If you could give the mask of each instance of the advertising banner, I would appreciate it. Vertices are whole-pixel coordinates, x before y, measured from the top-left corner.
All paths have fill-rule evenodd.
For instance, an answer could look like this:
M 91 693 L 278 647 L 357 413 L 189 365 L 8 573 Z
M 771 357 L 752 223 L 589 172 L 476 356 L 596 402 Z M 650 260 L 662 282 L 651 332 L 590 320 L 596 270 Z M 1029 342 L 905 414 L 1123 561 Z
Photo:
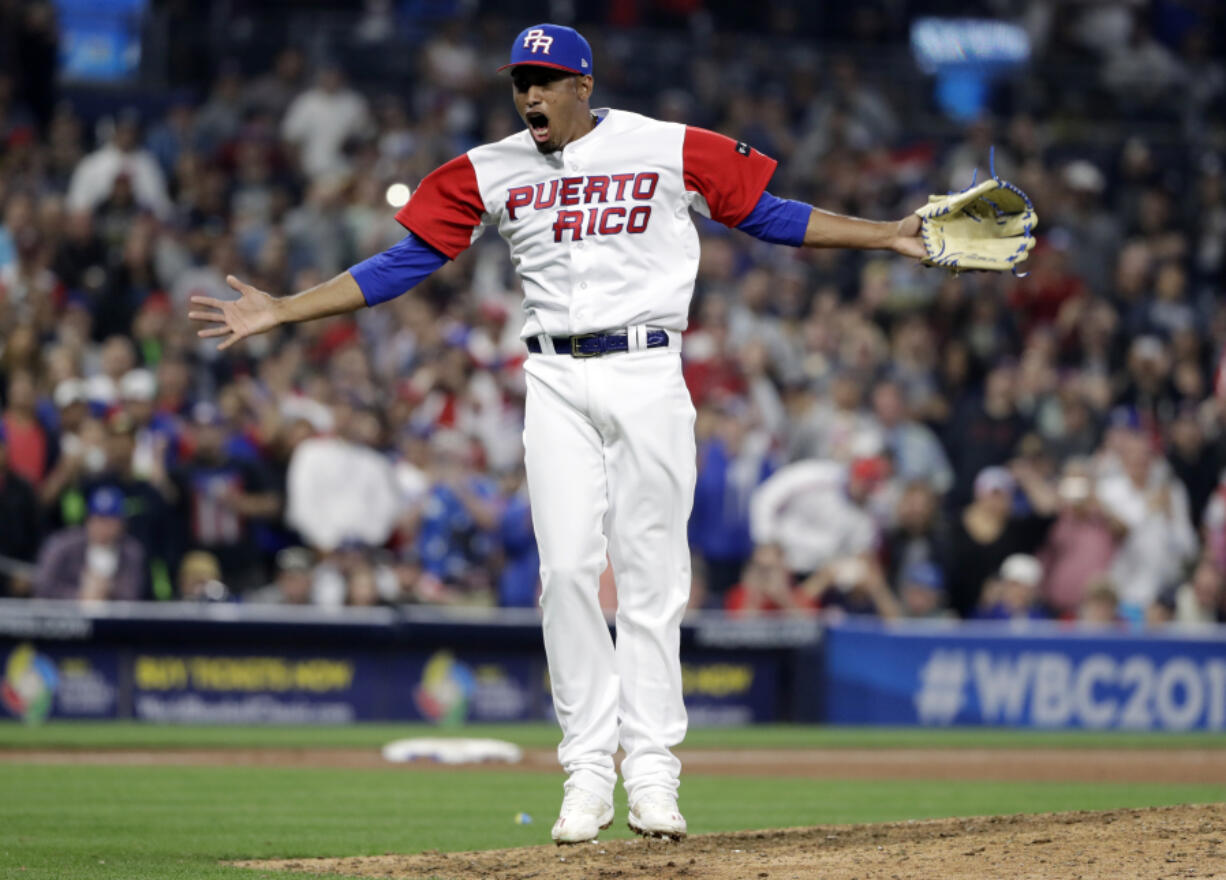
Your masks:
M 0 670 L 3 674 L 0 684 L 0 717 L 14 717 L 30 723 L 37 723 L 48 718 L 67 719 L 110 719 L 119 717 L 119 662 L 115 652 L 75 643 L 0 642 Z
M 1166 631 L 1160 636 L 1126 631 L 1072 629 L 1055 624 L 1028 624 L 1020 629 L 1004 624 L 922 625 L 893 626 L 864 622 L 830 625 L 825 634 L 825 719 L 833 724 L 978 725 L 1019 727 L 1160 730 L 1226 730 L 1226 642 L 1221 629 Z
M 779 720 L 779 661 L 771 656 L 729 653 L 719 654 L 694 652 L 683 653 L 682 664 L 683 691 L 690 725 L 695 727 L 712 726 L 727 726 Z
M 251 724 L 340 723 L 370 720 L 449 722 L 537 720 L 548 716 L 548 693 L 543 658 L 485 653 L 458 656 L 449 650 L 376 653 L 367 651 L 317 653 L 293 650 L 269 652 L 121 648 L 73 642 L 0 640 L 0 716 L 36 723 L 49 719 L 129 718 L 151 722 Z

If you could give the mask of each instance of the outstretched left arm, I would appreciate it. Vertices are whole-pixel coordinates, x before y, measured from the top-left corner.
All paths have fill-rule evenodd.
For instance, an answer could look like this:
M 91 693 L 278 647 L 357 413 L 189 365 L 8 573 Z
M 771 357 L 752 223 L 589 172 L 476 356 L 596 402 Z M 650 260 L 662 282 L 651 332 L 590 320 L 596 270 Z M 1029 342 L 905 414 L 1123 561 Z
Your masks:
M 737 224 L 737 228 L 763 241 L 799 247 L 826 248 L 886 249 L 922 260 L 927 254 L 920 235 L 920 218 L 913 214 L 899 221 L 877 222 L 841 215 L 813 207 L 806 203 L 778 198 L 768 192 L 763 192 L 752 210 Z
M 899 221 L 872 221 L 837 214 L 814 207 L 809 217 L 803 240 L 804 247 L 822 248 L 884 249 L 918 259 L 926 258 L 927 253 L 920 235 L 920 218 L 914 213 Z
M 777 166 L 775 160 L 723 135 L 687 126 L 682 151 L 685 189 L 700 195 L 699 212 L 725 225 L 740 229 L 765 242 L 817 248 L 885 249 L 918 259 L 927 258 L 927 252 L 920 237 L 920 218 L 914 215 L 894 222 L 877 222 L 835 214 L 800 202 L 777 198 L 765 190 Z

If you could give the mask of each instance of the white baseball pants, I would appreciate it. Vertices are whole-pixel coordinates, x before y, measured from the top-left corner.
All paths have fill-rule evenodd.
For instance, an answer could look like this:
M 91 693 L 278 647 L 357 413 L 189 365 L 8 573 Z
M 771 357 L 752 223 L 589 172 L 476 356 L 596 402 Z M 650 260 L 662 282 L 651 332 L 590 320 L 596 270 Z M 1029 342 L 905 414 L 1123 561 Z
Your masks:
M 616 778 L 613 757 L 620 740 L 624 784 L 632 803 L 637 792 L 656 787 L 676 792 L 681 764 L 670 750 L 684 739 L 687 724 L 679 660 L 680 622 L 689 597 L 691 573 L 686 529 L 696 480 L 695 411 L 682 377 L 678 339 L 669 347 L 583 359 L 551 354 L 529 355 L 525 366 L 527 393 L 524 437 L 526 470 L 534 527 L 541 557 L 543 631 L 555 709 L 564 736 L 557 752 L 570 783 L 611 802 Z M 616 645 L 611 637 L 596 594 L 607 554 L 612 563 L 617 588 Z

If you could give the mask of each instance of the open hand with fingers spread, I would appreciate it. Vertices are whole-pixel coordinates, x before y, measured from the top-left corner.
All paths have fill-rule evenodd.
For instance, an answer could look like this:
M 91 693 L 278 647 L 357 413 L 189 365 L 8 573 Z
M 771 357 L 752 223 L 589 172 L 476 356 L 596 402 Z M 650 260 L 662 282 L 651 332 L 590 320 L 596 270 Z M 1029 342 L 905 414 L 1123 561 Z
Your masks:
M 223 350 L 244 338 L 266 332 L 281 323 L 276 307 L 276 300 L 268 294 L 242 282 L 234 276 L 227 276 L 226 282 L 241 295 L 237 300 L 224 301 L 204 296 L 194 296 L 189 300 L 193 305 L 209 309 L 190 311 L 188 317 L 194 320 L 220 325 L 199 330 L 197 335 L 203 338 L 224 337 L 218 346 L 218 350 Z

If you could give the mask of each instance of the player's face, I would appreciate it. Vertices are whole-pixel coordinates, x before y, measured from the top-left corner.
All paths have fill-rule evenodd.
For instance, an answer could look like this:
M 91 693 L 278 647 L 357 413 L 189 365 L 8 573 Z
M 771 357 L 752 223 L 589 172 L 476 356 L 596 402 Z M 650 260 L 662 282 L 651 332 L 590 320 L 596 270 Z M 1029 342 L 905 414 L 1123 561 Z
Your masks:
M 590 130 L 590 110 L 588 104 L 593 81 L 591 76 L 581 76 L 554 69 L 529 65 L 520 65 L 512 70 L 513 96 L 517 111 L 527 124 L 537 149 L 543 153 L 555 152 Z

